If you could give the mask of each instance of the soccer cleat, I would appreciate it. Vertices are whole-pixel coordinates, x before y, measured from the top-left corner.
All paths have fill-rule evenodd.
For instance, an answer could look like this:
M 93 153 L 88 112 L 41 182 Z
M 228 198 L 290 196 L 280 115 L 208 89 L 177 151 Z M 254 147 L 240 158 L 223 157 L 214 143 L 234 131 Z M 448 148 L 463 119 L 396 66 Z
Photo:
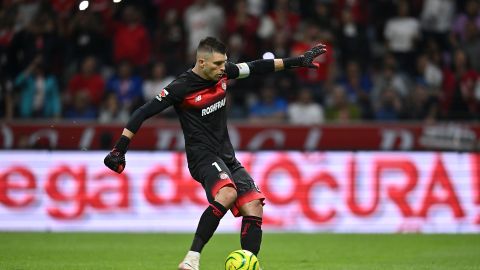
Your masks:
M 194 266 L 187 262 L 182 262 L 179 266 L 178 270 L 199 270 L 199 268 Z
M 200 253 L 192 251 L 189 251 L 183 261 L 179 264 L 178 269 L 179 270 L 199 270 L 200 257 Z

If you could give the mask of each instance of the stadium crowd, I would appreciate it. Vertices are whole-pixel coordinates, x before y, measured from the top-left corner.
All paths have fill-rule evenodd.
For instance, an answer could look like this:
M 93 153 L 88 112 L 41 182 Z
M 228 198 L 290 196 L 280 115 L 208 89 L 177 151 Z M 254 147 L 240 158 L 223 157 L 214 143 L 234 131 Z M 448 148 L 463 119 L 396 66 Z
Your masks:
M 319 41 L 328 45 L 328 53 L 318 58 L 320 69 L 300 69 L 278 72 L 269 76 L 230 81 L 228 96 L 230 118 L 248 122 L 267 123 L 321 124 L 326 122 L 371 121 L 414 121 L 477 120 L 480 115 L 480 4 L 478 0 L 399 0 L 395 1 L 341 0 L 246 0 L 224 1 L 194 0 L 125 0 L 115 4 L 112 0 L 91 0 L 87 9 L 79 11 L 79 1 L 59 0 L 4 0 L 0 5 L 0 116 L 3 120 L 22 119 L 60 119 L 91 120 L 106 123 L 127 121 L 131 112 L 145 101 L 151 99 L 177 75 L 194 65 L 194 52 L 199 40 L 207 36 L 219 37 L 227 44 L 229 61 L 240 62 L 273 56 L 279 58 L 298 55 Z M 158 116 L 164 118 L 176 117 L 172 109 Z

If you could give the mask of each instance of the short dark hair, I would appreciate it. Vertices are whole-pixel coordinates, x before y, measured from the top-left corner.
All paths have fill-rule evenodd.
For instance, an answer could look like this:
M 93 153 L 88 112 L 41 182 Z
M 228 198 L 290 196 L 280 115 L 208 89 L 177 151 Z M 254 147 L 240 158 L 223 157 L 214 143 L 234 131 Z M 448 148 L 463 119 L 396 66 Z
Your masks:
M 206 37 L 200 41 L 198 46 L 197 48 L 197 52 L 200 51 L 206 51 L 211 53 L 215 52 L 225 54 L 226 52 L 226 45 L 216 38 L 212 37 Z

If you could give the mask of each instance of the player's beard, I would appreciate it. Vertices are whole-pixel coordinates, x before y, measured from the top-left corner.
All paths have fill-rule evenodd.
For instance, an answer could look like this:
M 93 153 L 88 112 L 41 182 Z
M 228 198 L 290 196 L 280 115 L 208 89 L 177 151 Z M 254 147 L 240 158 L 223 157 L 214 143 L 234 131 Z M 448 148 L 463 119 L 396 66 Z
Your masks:
M 212 75 L 214 76 L 211 76 L 212 80 L 217 81 L 218 81 L 223 77 L 224 73 L 225 72 L 219 72 L 221 73 L 216 73 Z
M 223 75 L 225 73 L 223 72 L 219 72 L 217 73 L 216 71 L 212 70 L 208 71 L 210 70 L 204 70 L 204 74 L 208 77 L 211 79 L 209 80 L 215 81 L 219 81 Z

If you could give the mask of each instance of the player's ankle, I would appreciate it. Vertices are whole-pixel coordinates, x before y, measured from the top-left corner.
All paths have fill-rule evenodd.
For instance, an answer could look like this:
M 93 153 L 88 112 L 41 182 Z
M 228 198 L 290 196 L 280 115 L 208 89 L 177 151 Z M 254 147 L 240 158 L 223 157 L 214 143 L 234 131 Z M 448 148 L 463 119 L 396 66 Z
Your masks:
M 200 258 L 200 252 L 190 250 L 189 252 L 188 250 L 186 257 L 193 258 Z

